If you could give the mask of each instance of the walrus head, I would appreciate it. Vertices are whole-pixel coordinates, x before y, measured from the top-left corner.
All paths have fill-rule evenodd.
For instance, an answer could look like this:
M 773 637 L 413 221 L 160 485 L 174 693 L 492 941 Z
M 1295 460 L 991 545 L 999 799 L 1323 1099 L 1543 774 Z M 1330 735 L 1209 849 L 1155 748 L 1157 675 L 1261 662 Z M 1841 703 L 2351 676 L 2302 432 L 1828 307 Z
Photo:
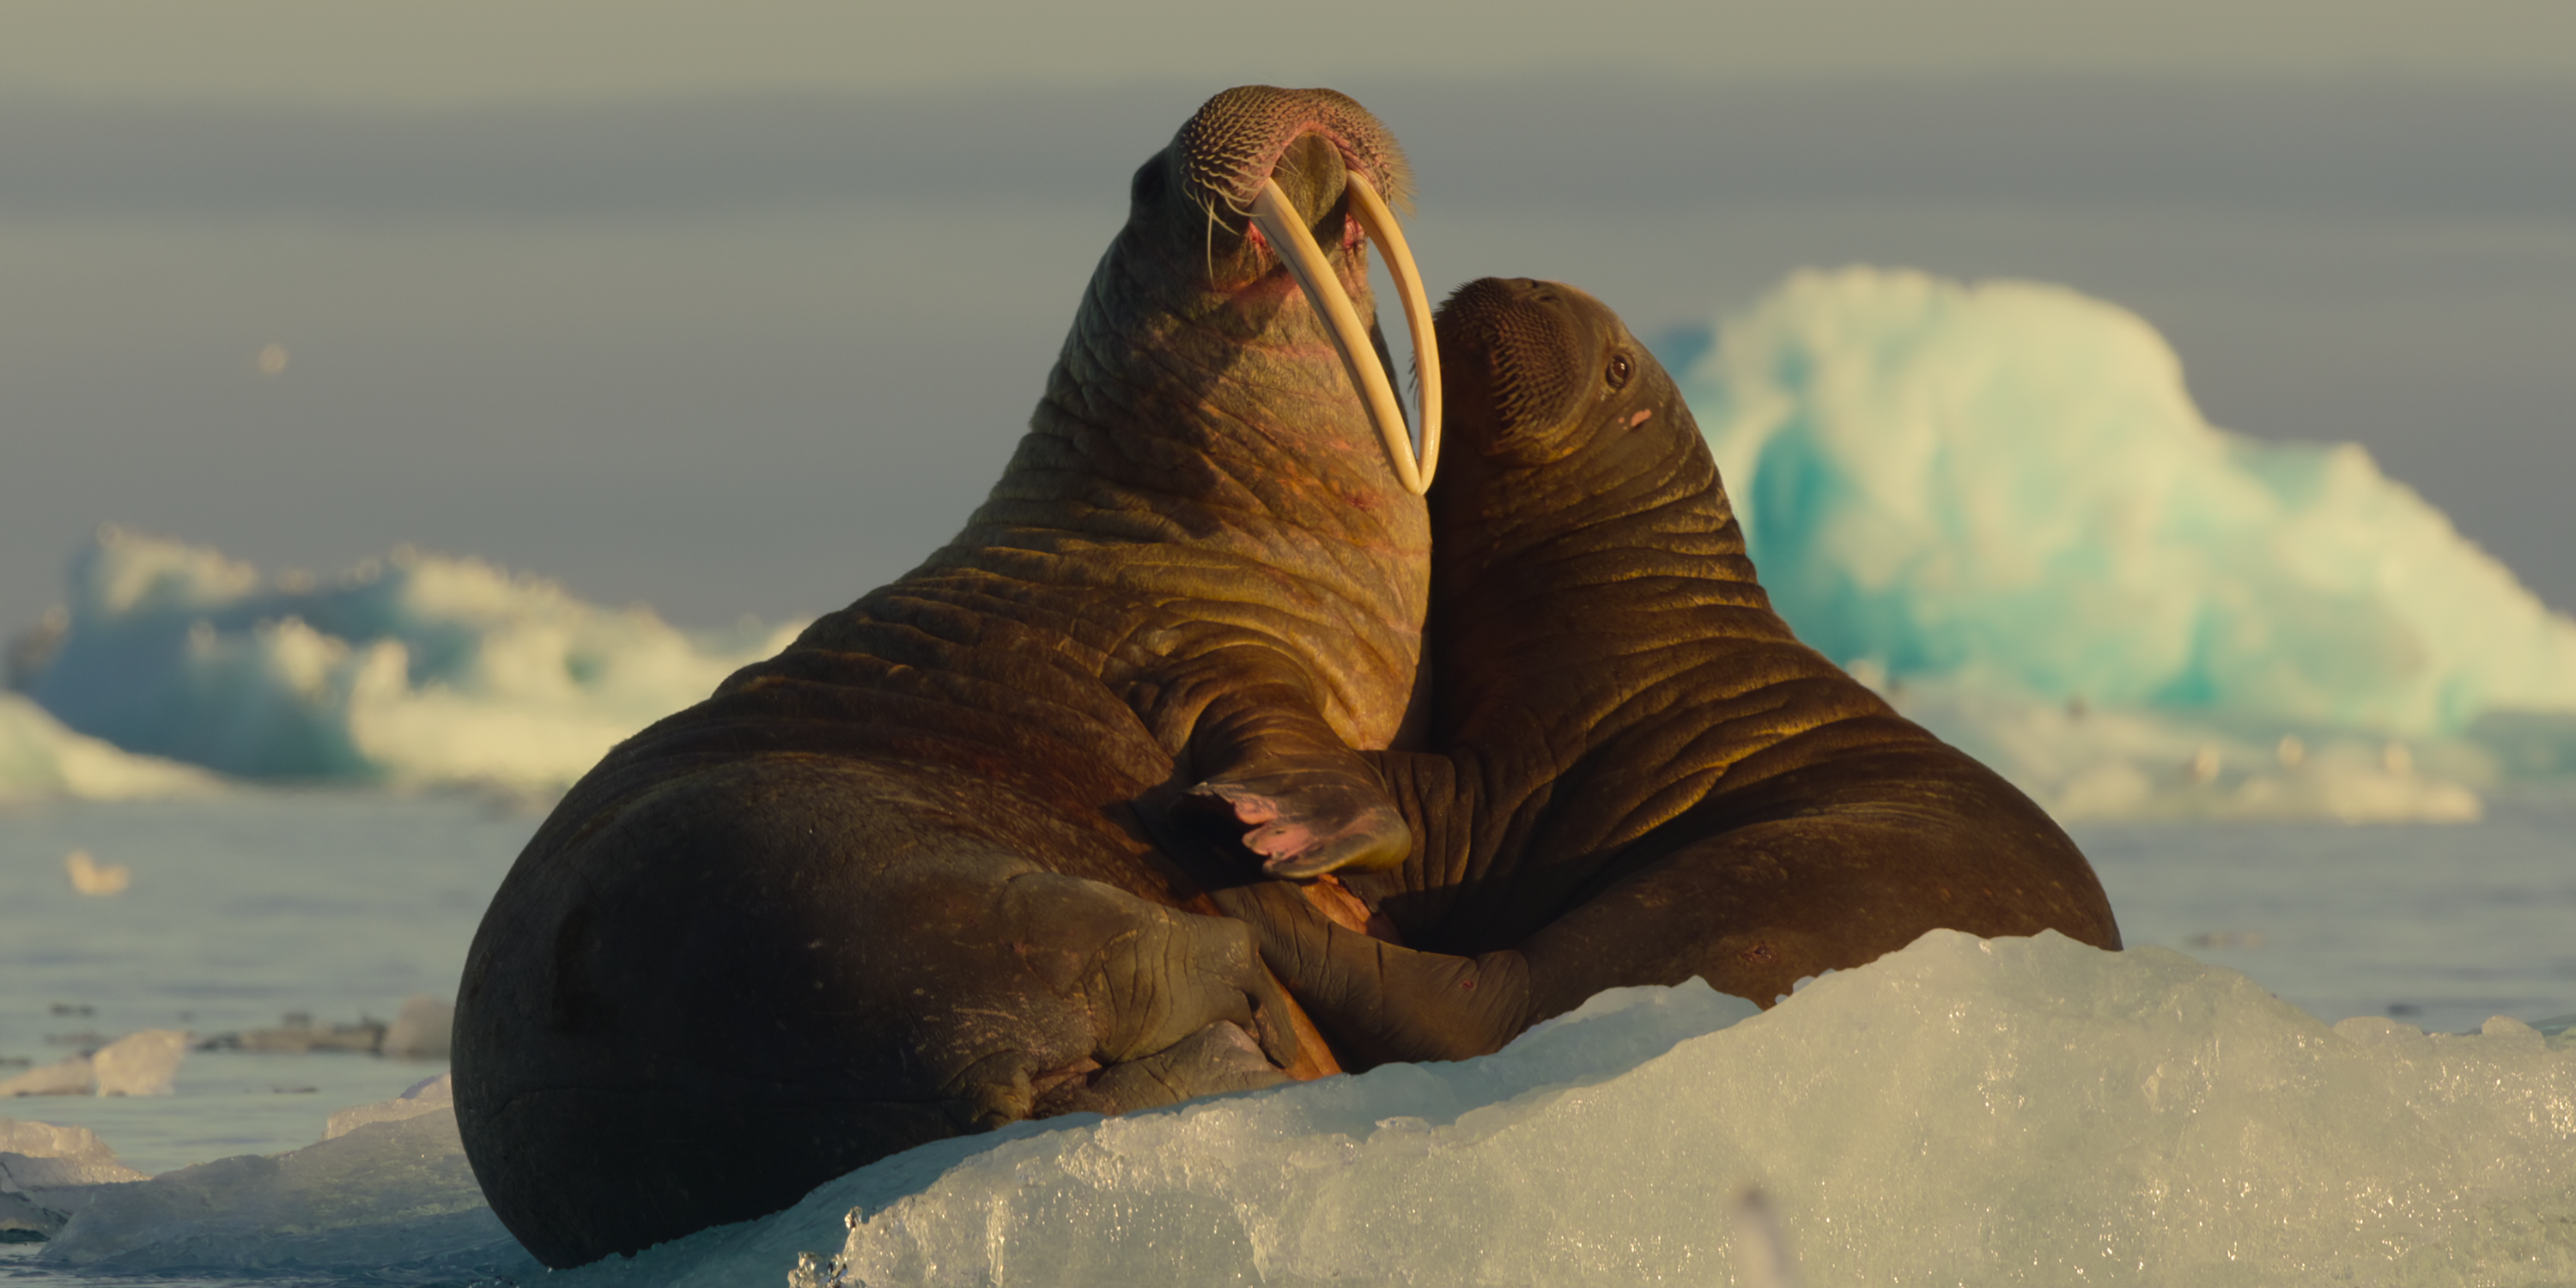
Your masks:
M 1417 709 L 1416 669 L 1428 594 L 1430 529 L 1421 493 L 1437 450 L 1438 366 L 1427 306 L 1391 209 L 1409 197 L 1410 174 L 1391 132 L 1341 93 L 1251 86 L 1216 94 L 1132 175 L 1127 219 L 1096 267 L 1027 435 L 985 504 L 936 562 L 1019 569 L 1050 583 L 1112 584 L 1165 605 L 1174 621 L 1251 624 L 1305 673 L 1325 717 L 1352 748 L 1386 747 Z M 1418 465 L 1389 384 L 1366 271 L 1371 243 L 1387 251 L 1413 326 L 1423 379 L 1425 447 Z M 1185 649 L 1164 634 L 1136 641 L 1151 650 Z
M 1196 375 L 1239 373 L 1244 363 L 1331 354 L 1319 372 L 1299 360 L 1255 379 L 1323 387 L 1274 389 L 1357 413 L 1407 492 L 1422 494 L 1436 466 L 1440 416 L 1438 367 L 1429 304 L 1394 211 L 1410 208 L 1411 172 L 1391 132 L 1356 102 L 1332 90 L 1244 86 L 1210 98 L 1131 179 L 1129 223 L 1104 260 L 1071 341 L 1116 364 L 1115 345 L 1098 343 L 1106 334 L 1145 339 L 1155 351 L 1146 371 L 1111 372 L 1150 384 L 1175 378 L 1203 387 Z M 1415 343 L 1422 395 L 1418 458 L 1393 389 L 1368 287 L 1365 247 L 1373 241 L 1387 257 Z
M 1499 558 L 1539 536 L 1555 539 L 1587 524 L 1605 523 L 1717 489 L 1713 463 L 1674 381 L 1610 309 L 1577 288 L 1553 282 L 1486 278 L 1463 285 L 1441 306 L 1436 323 L 1445 372 L 1451 437 L 1460 448 L 1432 501 L 1442 567 L 1461 557 Z
M 1675 383 L 1612 310 L 1581 290 L 1551 281 L 1487 279 L 1460 286 L 1437 314 L 1452 450 L 1428 504 L 1434 536 L 1430 630 L 1439 653 L 1430 733 L 1435 741 L 1460 737 L 1466 721 L 1509 705 L 1496 696 L 1523 692 L 1550 672 L 1558 632 L 1602 629 L 1603 622 L 1568 620 L 1566 604 L 1605 602 L 1600 587 L 1659 585 L 1764 602 L 1710 454 Z

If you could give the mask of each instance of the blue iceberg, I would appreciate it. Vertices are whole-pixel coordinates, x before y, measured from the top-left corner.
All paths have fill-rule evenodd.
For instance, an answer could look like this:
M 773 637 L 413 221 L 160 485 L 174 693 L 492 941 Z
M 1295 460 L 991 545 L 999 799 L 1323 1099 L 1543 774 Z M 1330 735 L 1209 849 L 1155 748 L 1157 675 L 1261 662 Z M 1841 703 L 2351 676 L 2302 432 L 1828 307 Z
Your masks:
M 2206 807 L 2182 811 L 2465 818 L 2464 790 L 2513 767 L 2471 745 L 2482 728 L 2514 727 L 2550 770 L 2576 742 L 2576 622 L 2554 613 L 2413 490 L 2385 476 L 2360 446 L 2259 442 L 2210 425 L 2190 400 L 2176 354 L 2142 318 L 2062 287 L 2006 280 L 1968 286 L 1911 271 L 1803 272 L 1722 326 L 1679 376 L 1718 461 L 1766 588 L 1803 639 L 1896 696 L 1900 705 L 2051 800 L 2087 770 L 2073 761 L 2146 758 L 2123 789 L 2088 788 L 2101 813 L 2135 812 L 2176 784 L 2203 791 Z M 2071 713 L 2055 733 L 2028 728 L 2039 708 Z M 2270 786 L 2244 798 L 2244 772 L 2260 765 Z
M 693 635 L 671 627 L 641 607 L 615 611 L 581 601 L 555 584 L 483 563 L 402 549 L 325 581 L 294 574 L 271 577 L 210 549 L 108 527 L 73 559 L 66 625 L 27 693 L 66 726 L 123 748 L 249 777 L 400 783 L 477 782 L 537 790 L 569 784 L 624 736 L 707 695 L 732 669 L 779 651 L 798 628 L 748 624 L 731 634 Z

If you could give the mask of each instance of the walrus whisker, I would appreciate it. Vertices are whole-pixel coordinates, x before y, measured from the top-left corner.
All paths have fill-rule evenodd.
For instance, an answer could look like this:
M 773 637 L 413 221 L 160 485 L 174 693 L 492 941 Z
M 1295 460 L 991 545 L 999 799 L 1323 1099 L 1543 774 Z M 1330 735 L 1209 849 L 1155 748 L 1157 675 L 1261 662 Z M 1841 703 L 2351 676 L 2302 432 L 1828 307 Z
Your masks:
M 1415 495 L 1426 493 L 1429 479 L 1416 460 L 1410 434 L 1384 367 L 1377 361 L 1365 327 L 1323 253 L 1275 179 L 1269 179 L 1254 199 L 1253 221 L 1270 242 L 1312 306 L 1325 321 L 1346 372 L 1380 436 L 1399 480 Z M 1414 333 L 1417 346 L 1433 339 L 1426 321 Z
M 1438 351 L 1431 308 L 1419 271 L 1395 215 L 1373 185 L 1360 171 L 1352 170 L 1347 179 L 1351 210 L 1369 236 L 1382 248 L 1403 309 L 1415 359 L 1415 389 L 1419 430 L 1418 470 L 1425 489 L 1436 473 L 1440 451 L 1443 414 Z

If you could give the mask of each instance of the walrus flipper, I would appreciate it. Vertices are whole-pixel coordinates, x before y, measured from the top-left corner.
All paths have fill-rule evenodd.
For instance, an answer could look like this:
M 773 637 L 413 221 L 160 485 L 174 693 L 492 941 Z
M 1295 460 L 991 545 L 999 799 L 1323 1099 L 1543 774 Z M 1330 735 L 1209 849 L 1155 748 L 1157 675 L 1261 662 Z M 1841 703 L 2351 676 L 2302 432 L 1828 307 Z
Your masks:
M 1469 956 L 1414 950 L 1336 925 L 1285 882 L 1260 882 L 1216 892 L 1220 907 L 1257 929 L 1265 959 L 1346 1063 L 1358 1068 L 1387 1061 L 1463 1060 L 1496 1051 L 1546 1014 L 1535 1010 L 1531 967 L 1521 951 L 1506 949 Z
M 1402 864 L 1412 846 L 1412 835 L 1378 771 L 1326 719 L 1310 678 L 1274 650 L 1253 645 L 1199 651 L 1169 661 L 1152 674 L 1163 695 L 1157 712 L 1164 720 L 1185 709 L 1192 715 L 1187 757 L 1201 777 L 1184 804 L 1227 808 L 1246 830 L 1241 841 L 1272 877 L 1308 878 L 1340 870 L 1379 870 Z

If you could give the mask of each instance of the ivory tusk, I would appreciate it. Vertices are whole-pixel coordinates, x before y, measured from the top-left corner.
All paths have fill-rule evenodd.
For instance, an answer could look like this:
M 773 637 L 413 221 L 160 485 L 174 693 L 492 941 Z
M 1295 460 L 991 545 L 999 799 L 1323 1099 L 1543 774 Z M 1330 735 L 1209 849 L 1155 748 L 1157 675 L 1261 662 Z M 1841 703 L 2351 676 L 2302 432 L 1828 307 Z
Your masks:
M 1325 320 L 1348 375 L 1378 432 L 1400 481 L 1416 496 L 1427 491 L 1428 479 L 1417 463 L 1401 410 L 1382 364 L 1377 361 L 1365 327 L 1323 253 L 1274 179 L 1266 181 L 1254 198 L 1252 217 L 1318 314 Z
M 1443 421 L 1441 372 L 1432 309 L 1416 264 L 1395 215 L 1371 183 L 1356 171 L 1346 177 L 1352 208 L 1367 233 L 1382 248 L 1402 306 L 1415 357 L 1418 400 L 1416 423 L 1419 427 L 1418 470 L 1426 489 L 1437 473 Z

